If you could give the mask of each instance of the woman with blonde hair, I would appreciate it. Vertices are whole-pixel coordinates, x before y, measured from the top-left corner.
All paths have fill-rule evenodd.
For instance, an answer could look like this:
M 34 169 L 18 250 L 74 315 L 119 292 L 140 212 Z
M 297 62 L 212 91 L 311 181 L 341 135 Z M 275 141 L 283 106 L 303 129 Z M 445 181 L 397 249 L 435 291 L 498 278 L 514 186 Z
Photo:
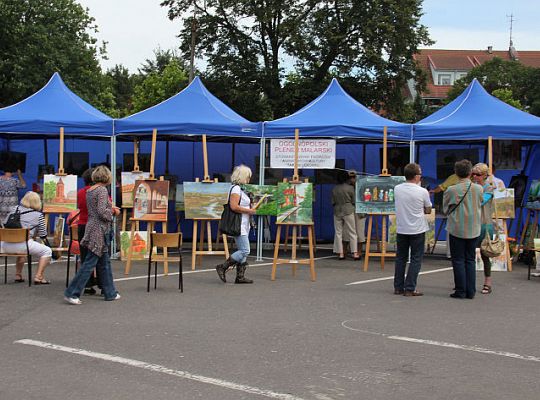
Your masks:
M 226 283 L 226 272 L 230 269 L 236 266 L 237 272 L 235 283 L 242 284 L 253 283 L 253 281 L 245 277 L 245 272 L 248 265 L 247 258 L 250 252 L 249 233 L 250 227 L 249 216 L 255 214 L 255 210 L 251 208 L 251 201 L 248 195 L 242 189 L 240 185 L 249 183 L 252 175 L 251 169 L 244 165 L 238 165 L 233 171 L 231 177 L 231 181 L 233 185 L 229 193 L 228 201 L 230 208 L 233 212 L 241 214 L 241 232 L 239 236 L 234 237 L 236 243 L 237 249 L 225 262 L 216 266 L 216 270 L 220 279 Z
M 29 235 L 30 239 L 28 242 L 28 250 L 31 256 L 39 259 L 37 272 L 34 277 L 34 284 L 50 284 L 50 282 L 44 278 L 44 274 L 45 268 L 49 265 L 52 254 L 51 248 L 32 239 L 37 236 L 47 243 L 47 232 L 44 215 L 41 211 L 42 206 L 40 197 L 37 193 L 30 191 L 25 194 L 21 200 L 20 205 L 12 208 L 10 214 L 18 212 L 20 216 L 20 223 L 22 228 L 28 228 L 30 231 Z M 27 252 L 26 243 L 22 242 L 18 243 L 9 243 L 1 242 L 0 244 L 3 252 L 10 253 L 19 253 L 23 254 Z M 16 266 L 15 283 L 25 282 L 22 276 L 22 271 L 26 257 L 17 257 Z
M 111 184 L 112 178 L 111 171 L 105 166 L 98 166 L 92 173 L 93 186 L 88 189 L 86 198 L 88 213 L 88 221 L 86 225 L 85 232 L 80 244 L 87 249 L 87 254 L 80 268 L 64 293 L 64 300 L 76 306 L 82 304 L 80 297 L 87 281 L 94 268 L 98 268 L 103 290 L 105 301 L 119 300 L 120 296 L 114 285 L 109 254 L 109 247 L 111 238 L 112 220 L 115 215 L 119 215 L 120 211 L 117 207 L 113 206 L 108 195 L 107 186 Z
M 492 237 L 494 233 L 492 215 L 494 206 L 493 201 L 493 193 L 494 187 L 490 178 L 489 177 L 489 167 L 484 163 L 477 163 L 472 170 L 472 180 L 483 187 L 484 191 L 481 206 L 481 232 L 476 247 L 479 248 L 487 232 Z M 481 256 L 484 266 L 484 284 L 481 293 L 484 294 L 488 294 L 492 292 L 491 261 L 489 257 L 484 255 L 481 250 Z

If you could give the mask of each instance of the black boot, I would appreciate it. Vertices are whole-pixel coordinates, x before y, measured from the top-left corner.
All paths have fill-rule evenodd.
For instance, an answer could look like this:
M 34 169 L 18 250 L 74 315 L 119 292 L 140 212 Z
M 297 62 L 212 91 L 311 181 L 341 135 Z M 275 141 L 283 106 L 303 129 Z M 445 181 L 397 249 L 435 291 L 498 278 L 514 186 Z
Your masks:
M 244 276 L 248 263 L 244 262 L 245 263 L 237 264 L 237 275 L 235 280 L 235 284 L 250 284 L 254 281 L 249 279 Z
M 216 270 L 219 277 L 223 282 L 226 282 L 226 275 L 225 275 L 229 268 L 230 268 L 237 264 L 237 263 L 234 259 L 230 258 L 223 263 L 216 266 Z

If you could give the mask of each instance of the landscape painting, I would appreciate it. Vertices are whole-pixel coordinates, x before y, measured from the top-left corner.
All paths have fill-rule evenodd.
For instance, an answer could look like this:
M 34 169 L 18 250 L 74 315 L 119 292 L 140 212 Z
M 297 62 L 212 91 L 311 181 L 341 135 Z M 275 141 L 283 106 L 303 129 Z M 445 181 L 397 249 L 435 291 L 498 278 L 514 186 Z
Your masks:
M 132 260 L 142 260 L 149 257 L 148 250 L 149 246 L 148 239 L 148 235 L 147 231 L 134 231 L 134 238 L 132 244 L 133 251 L 132 254 Z M 120 252 L 121 260 L 124 261 L 128 259 L 129 252 L 130 238 L 131 231 L 121 231 L 120 238 Z
M 178 184 L 176 185 L 175 204 L 175 211 L 184 211 L 185 209 L 184 196 L 184 191 L 183 186 L 182 184 Z
M 496 208 L 497 213 L 497 217 L 501 219 L 511 219 L 515 218 L 515 212 L 514 189 L 512 188 L 508 189 L 498 189 L 494 190 L 494 204 Z M 494 211 L 492 217 L 495 218 L 495 213 Z
M 356 213 L 371 214 L 390 214 L 395 213 L 394 192 L 395 186 L 406 181 L 403 176 L 365 176 L 357 178 L 356 187 Z
M 77 175 L 71 175 L 59 176 L 51 174 L 44 175 L 43 196 L 43 211 L 47 213 L 69 213 L 72 211 L 77 209 Z
M 429 230 L 425 234 L 425 247 L 426 251 L 432 248 L 435 244 L 435 228 L 436 214 L 433 208 L 430 214 L 425 215 Z M 396 215 L 394 214 L 389 215 L 388 240 L 388 244 L 395 247 L 397 243 L 397 234 Z
M 223 204 L 227 203 L 228 195 L 231 185 L 230 183 L 223 183 L 183 182 L 184 193 L 185 219 L 220 219 L 223 211 Z
M 136 180 L 134 188 L 134 194 L 133 219 L 136 220 L 143 221 L 166 222 L 167 220 L 168 205 L 169 181 L 152 180 Z
M 276 195 L 277 209 L 277 224 L 313 224 L 313 213 L 312 209 L 313 197 L 313 183 L 307 183 L 294 184 L 286 182 L 282 182 L 277 185 Z
M 256 208 L 256 215 L 262 215 L 277 216 L 277 205 L 276 196 L 277 186 L 271 185 L 259 185 L 247 184 L 243 185 L 243 189 L 248 195 L 251 199 L 252 204 L 252 208 Z
M 144 180 L 149 178 L 149 172 L 121 172 L 121 183 L 122 205 L 123 208 L 133 208 L 133 191 L 135 184 L 136 180 Z

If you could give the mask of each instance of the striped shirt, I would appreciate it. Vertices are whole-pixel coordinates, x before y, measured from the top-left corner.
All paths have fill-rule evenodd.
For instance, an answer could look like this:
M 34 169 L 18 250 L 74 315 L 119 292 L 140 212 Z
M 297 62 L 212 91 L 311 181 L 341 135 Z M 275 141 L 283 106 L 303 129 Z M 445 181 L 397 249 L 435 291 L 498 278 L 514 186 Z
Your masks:
M 451 186 L 444 192 L 443 203 L 443 210 L 447 217 L 447 231 L 452 235 L 459 238 L 466 239 L 477 238 L 480 234 L 482 221 L 481 220 L 481 207 L 483 199 L 483 189 L 480 185 L 473 183 L 468 179 L 461 179 L 458 184 Z M 459 202 L 463 197 L 463 202 Z M 469 185 L 471 185 L 468 192 Z
M 20 205 L 18 207 L 19 212 L 21 213 L 20 218 L 21 227 L 30 229 L 30 237 L 37 236 L 41 238 L 47 237 L 47 232 L 44 215 L 41 211 L 39 211 Z M 17 207 L 13 207 L 10 214 L 16 212 Z

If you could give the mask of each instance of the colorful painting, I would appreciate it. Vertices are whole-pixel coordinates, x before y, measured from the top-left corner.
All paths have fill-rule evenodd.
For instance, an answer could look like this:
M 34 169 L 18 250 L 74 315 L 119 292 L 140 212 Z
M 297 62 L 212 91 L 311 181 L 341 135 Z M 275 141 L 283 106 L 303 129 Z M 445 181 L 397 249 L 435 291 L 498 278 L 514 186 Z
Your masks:
M 494 192 L 494 204 L 496 208 L 497 213 L 497 217 L 503 219 L 511 219 L 515 218 L 515 208 L 514 193 L 514 189 L 496 189 Z M 495 217 L 495 211 L 492 216 Z
M 121 172 L 121 183 L 122 205 L 123 208 L 133 208 L 133 191 L 135 184 L 136 180 L 144 180 L 149 178 L 149 172 Z
M 505 248 L 501 255 L 497 257 L 490 258 L 492 266 L 491 269 L 493 271 L 507 271 L 508 264 L 507 259 L 507 249 L 508 243 L 504 234 L 499 234 L 500 239 L 505 243 Z M 476 271 L 483 271 L 484 267 L 481 257 L 479 247 L 476 250 Z
M 429 229 L 425 234 L 425 249 L 427 250 L 431 248 L 435 245 L 435 228 L 436 214 L 434 209 L 432 209 L 431 213 L 426 215 L 425 216 Z M 397 242 L 397 232 L 396 215 L 392 213 L 389 217 L 388 240 L 388 244 L 395 246 Z
M 166 222 L 167 220 L 168 204 L 169 182 L 167 181 L 155 180 L 136 180 L 134 188 L 134 201 L 133 214 L 135 220 L 144 221 L 151 221 Z
M 405 182 L 404 176 L 368 176 L 366 177 L 358 177 L 356 184 L 356 213 L 371 214 L 390 214 L 395 213 L 394 193 L 394 189 L 397 184 Z
M 277 212 L 277 224 L 313 224 L 313 219 L 312 205 L 313 201 L 313 185 L 309 183 L 294 184 L 286 182 L 278 183 L 276 192 Z
M 43 197 L 43 211 L 47 213 L 69 213 L 72 211 L 77 209 L 77 176 L 73 175 L 58 176 L 56 175 L 48 174 L 44 176 Z
M 243 189 L 248 195 L 251 199 L 252 204 L 252 208 L 256 208 L 256 215 L 264 215 L 277 216 L 277 207 L 276 196 L 277 186 L 269 185 L 260 185 L 246 184 L 248 185 L 243 185 Z
M 149 250 L 148 235 L 147 231 L 134 231 L 134 238 L 132 244 L 133 251 L 132 254 L 132 260 L 142 260 L 149 257 L 148 250 Z M 131 231 L 121 231 L 120 236 L 120 252 L 121 260 L 124 261 L 128 259 Z
M 64 244 L 64 237 L 65 221 L 64 217 L 60 216 L 58 216 L 55 220 L 54 225 L 54 229 L 52 243 L 52 247 L 55 248 L 61 248 Z
M 223 204 L 227 203 L 228 195 L 231 185 L 230 183 L 223 183 L 183 182 L 184 193 L 185 219 L 220 219 L 223 211 Z
M 175 211 L 184 211 L 185 209 L 184 196 L 184 191 L 183 186 L 182 184 L 178 184 L 176 185 L 175 204 Z

